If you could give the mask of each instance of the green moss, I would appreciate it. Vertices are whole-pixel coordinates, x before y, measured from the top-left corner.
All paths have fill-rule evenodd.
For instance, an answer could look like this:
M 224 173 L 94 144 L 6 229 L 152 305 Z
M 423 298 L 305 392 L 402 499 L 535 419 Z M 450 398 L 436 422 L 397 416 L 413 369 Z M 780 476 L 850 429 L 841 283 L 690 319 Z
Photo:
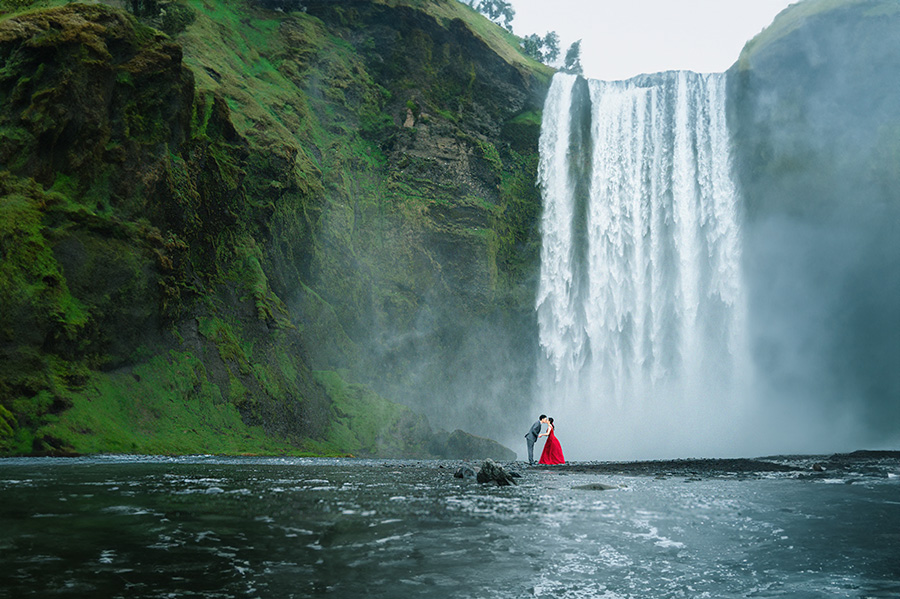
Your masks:
M 239 408 L 246 408 L 249 403 L 253 402 L 253 397 L 248 390 L 238 378 L 232 376 L 229 380 L 228 397 L 230 402 Z
M 241 344 L 232 327 L 219 318 L 211 317 L 199 317 L 197 320 L 199 333 L 215 344 L 223 363 L 235 363 L 243 374 L 250 374 L 250 359 L 247 352 Z
M 314 376 L 325 388 L 333 403 L 334 414 L 324 442 L 311 444 L 320 451 L 328 451 L 338 447 L 355 455 L 381 456 L 422 455 L 426 453 L 423 440 L 426 432 L 430 436 L 430 429 L 421 417 L 416 417 L 408 408 L 384 399 L 363 385 L 348 383 L 340 372 L 328 371 L 315 371 Z
M 16 418 L 11 412 L 0 404 L 0 452 L 7 453 L 11 452 L 14 448 L 15 442 L 15 430 L 17 426 Z
M 539 111 L 527 111 L 522 113 L 521 113 L 509 121 L 509 124 L 534 126 L 540 128 L 542 121 L 542 113 Z
M 176 35 L 182 31 L 196 19 L 196 12 L 184 3 L 176 1 L 172 1 L 165 4 L 162 16 L 159 19 L 159 28 L 166 33 L 170 35 Z
M 481 152 L 482 156 L 493 168 L 498 173 L 503 172 L 503 164 L 499 153 L 493 143 L 475 138 L 475 141 Z
M 493 224 L 494 229 L 498 235 L 498 244 L 497 257 L 503 273 L 513 284 L 539 260 L 540 243 L 536 228 L 539 219 L 541 202 L 539 192 L 535 186 L 539 157 L 537 153 L 521 154 L 509 148 L 506 159 L 506 168 L 501 175 L 501 194 L 502 202 Z
M 51 417 L 49 423 L 40 429 L 39 434 L 59 440 L 66 448 L 79 453 L 127 453 L 182 454 L 198 453 L 307 455 L 287 442 L 274 438 L 260 427 L 249 426 L 244 423 L 236 406 L 225 400 L 220 389 L 209 381 L 203 363 L 188 352 L 170 352 L 134 369 L 131 373 L 94 375 L 85 390 L 74 395 L 72 407 L 59 415 Z
M 8 400 L 9 410 L 11 414 L 15 415 L 15 425 L 11 426 L 12 434 L 1 441 L 6 455 L 19 455 L 31 453 L 37 449 L 40 443 L 39 436 L 36 431 L 38 425 L 44 421 L 46 413 L 51 410 L 56 401 L 53 395 L 48 391 L 42 391 L 30 398 L 17 397 Z
M 43 190 L 32 182 L 25 182 L 7 173 L 0 173 L 0 281 L 0 305 L 4 306 L 0 319 L 0 335 L 10 340 L 34 337 L 35 333 L 55 331 L 69 339 L 74 339 L 87 322 L 88 316 L 84 306 L 71 294 L 65 277 L 54 255 L 51 242 L 47 237 L 49 231 L 45 228 L 43 211 L 47 205 L 58 202 L 57 196 L 44 194 Z
M 228 274 L 229 279 L 238 283 L 239 287 L 246 295 L 242 296 L 242 300 L 251 300 L 255 306 L 258 318 L 267 321 L 277 322 L 286 327 L 291 326 L 286 317 L 287 312 L 286 308 L 279 298 L 270 289 L 268 279 L 263 268 L 264 258 L 263 254 L 253 238 L 247 236 L 234 246 L 235 256 Z
M 422 455 L 428 422 L 333 369 L 352 368 L 354 380 L 379 369 L 362 348 L 372 326 L 412 327 L 428 293 L 454 286 L 454 264 L 429 245 L 433 239 L 479 263 L 471 270 L 490 294 L 527 239 L 527 222 L 511 214 L 531 201 L 534 177 L 529 159 L 508 150 L 509 141 L 470 126 L 475 94 L 488 83 L 477 80 L 475 59 L 455 45 L 423 31 L 410 32 L 409 47 L 427 58 L 410 73 L 401 61 L 380 68 L 369 61 L 376 41 L 359 39 L 342 28 L 365 27 L 371 7 L 342 10 L 339 26 L 300 12 L 291 14 L 256 9 L 251 2 L 188 0 L 183 21 L 172 28 L 197 85 L 192 104 L 177 65 L 153 71 L 177 50 L 161 35 L 108 8 L 71 6 L 66 26 L 88 24 L 80 37 L 61 29 L 36 40 L 48 52 L 74 42 L 77 50 L 27 69 L 11 60 L 1 66 L 2 105 L 21 97 L 27 109 L 2 121 L 0 152 L 13 147 L 7 167 L 19 169 L 7 182 L 0 215 L 0 335 L 17 341 L 0 358 L 0 403 L 16 421 L 0 429 L 0 451 L 262 452 L 308 450 L 379 455 Z M 73 146 L 53 108 L 70 106 L 61 99 L 80 96 L 50 80 L 89 81 L 96 66 L 115 88 L 111 122 L 96 131 L 96 146 Z M 420 133 L 463 142 L 487 174 L 487 190 L 467 188 L 443 174 L 441 161 L 410 152 L 401 166 L 394 162 Z M 469 22 L 478 36 L 505 45 L 506 59 L 531 74 L 544 72 L 515 56 L 515 39 L 452 0 L 409 1 L 451 29 Z M 60 142 L 52 160 L 37 161 L 35 130 Z M 423 124 L 418 132 L 399 128 L 408 99 Z M 521 114 L 513 122 L 529 128 L 535 124 Z M 28 173 L 37 172 L 43 186 L 28 182 Z M 196 320 L 201 339 L 188 334 Z M 267 433 L 243 423 L 265 423 Z M 284 420 L 310 421 L 304 429 Z M 93 28 L 93 18 L 114 25 Z M 313 381 L 308 364 L 321 369 Z

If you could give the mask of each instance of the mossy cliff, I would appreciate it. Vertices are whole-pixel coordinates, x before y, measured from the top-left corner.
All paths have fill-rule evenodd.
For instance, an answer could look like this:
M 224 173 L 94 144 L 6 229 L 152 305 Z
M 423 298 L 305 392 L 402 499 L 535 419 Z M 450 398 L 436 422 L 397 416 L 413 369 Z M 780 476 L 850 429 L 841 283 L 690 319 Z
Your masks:
M 773 388 L 765 393 L 784 406 L 802 406 L 806 418 L 829 420 L 848 432 L 855 426 L 870 432 L 868 438 L 894 435 L 900 416 L 900 302 L 900 271 L 897 260 L 900 255 L 900 76 L 900 3 L 883 0 L 807 0 L 786 8 L 765 31 L 749 42 L 729 74 L 729 124 L 734 136 L 736 173 L 746 201 L 745 256 L 757 360 Z
M 112 451 L 156 452 L 349 453 L 364 455 L 451 455 L 462 433 L 436 434 L 422 414 L 443 428 L 486 434 L 504 420 L 498 408 L 523 405 L 530 373 L 532 283 L 537 260 L 538 195 L 535 189 L 539 113 L 550 72 L 518 54 L 503 32 L 455 0 L 371 2 L 306 2 L 307 12 L 267 11 L 250 2 L 190 1 L 138 19 L 113 5 L 36 3 L 0 19 L 0 321 L 0 451 L 7 454 Z M 485 452 L 506 453 L 485 442 Z

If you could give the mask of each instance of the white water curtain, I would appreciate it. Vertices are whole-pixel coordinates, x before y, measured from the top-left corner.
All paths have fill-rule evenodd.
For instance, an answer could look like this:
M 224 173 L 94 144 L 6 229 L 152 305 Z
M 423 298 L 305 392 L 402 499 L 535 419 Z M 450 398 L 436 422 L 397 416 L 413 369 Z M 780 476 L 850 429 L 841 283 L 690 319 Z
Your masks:
M 542 357 L 539 402 L 580 420 L 593 413 L 599 423 L 614 418 L 637 430 L 645 423 L 645 433 L 665 436 L 665 426 L 654 417 L 710 417 L 739 394 L 747 366 L 744 293 L 741 275 L 740 204 L 730 171 L 728 134 L 725 119 L 726 75 L 671 72 L 619 82 L 588 81 L 591 146 L 572 147 L 572 104 L 577 93 L 576 76 L 556 74 L 545 104 L 540 146 L 539 182 L 543 197 L 541 273 L 536 304 Z M 579 203 L 574 194 L 576 170 L 569 167 L 577 152 L 591 152 L 588 197 Z M 586 212 L 587 248 L 576 248 L 573 227 L 580 209 Z M 575 272 L 585 272 L 586 286 L 574 281 Z M 676 447 L 677 439 L 659 441 Z

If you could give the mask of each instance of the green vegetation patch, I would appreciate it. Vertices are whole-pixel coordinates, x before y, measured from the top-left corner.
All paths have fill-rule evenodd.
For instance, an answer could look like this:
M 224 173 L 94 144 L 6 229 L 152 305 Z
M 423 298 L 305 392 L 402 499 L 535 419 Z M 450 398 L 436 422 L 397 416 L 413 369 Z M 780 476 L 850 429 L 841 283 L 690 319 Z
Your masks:
M 87 313 L 83 305 L 71 294 L 65 277 L 54 255 L 48 229 L 44 225 L 44 212 L 48 207 L 65 203 L 65 199 L 57 194 L 45 194 L 41 188 L 32 181 L 26 181 L 5 173 L 0 173 L 0 305 L 4 306 L 0 314 L 0 337 L 10 341 L 34 338 L 42 333 L 74 338 L 87 321 Z
M 288 443 L 266 434 L 261 427 L 245 425 L 236 406 L 224 398 L 221 389 L 209 381 L 203 363 L 190 353 L 172 351 L 167 354 L 158 356 L 128 372 L 92 375 L 84 390 L 73 395 L 71 408 L 51 418 L 39 433 L 59 441 L 62 446 L 76 453 L 211 454 L 270 454 L 307 455 Z
M 432 433 L 427 421 L 404 406 L 389 401 L 379 396 L 366 386 L 346 382 L 341 373 L 333 371 L 314 371 L 315 378 L 323 385 L 333 402 L 333 420 L 324 442 L 314 442 L 309 445 L 320 452 L 346 451 L 359 456 L 370 456 L 395 457 L 426 454 L 426 444 Z

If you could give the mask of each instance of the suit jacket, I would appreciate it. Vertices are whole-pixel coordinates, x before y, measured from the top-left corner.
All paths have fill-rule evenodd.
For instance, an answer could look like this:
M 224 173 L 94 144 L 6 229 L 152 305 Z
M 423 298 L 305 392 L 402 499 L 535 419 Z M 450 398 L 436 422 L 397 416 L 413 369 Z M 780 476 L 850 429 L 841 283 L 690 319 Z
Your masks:
M 536 442 L 541 431 L 541 423 L 537 420 L 532 426 L 529 432 L 524 437 L 529 438 Z

